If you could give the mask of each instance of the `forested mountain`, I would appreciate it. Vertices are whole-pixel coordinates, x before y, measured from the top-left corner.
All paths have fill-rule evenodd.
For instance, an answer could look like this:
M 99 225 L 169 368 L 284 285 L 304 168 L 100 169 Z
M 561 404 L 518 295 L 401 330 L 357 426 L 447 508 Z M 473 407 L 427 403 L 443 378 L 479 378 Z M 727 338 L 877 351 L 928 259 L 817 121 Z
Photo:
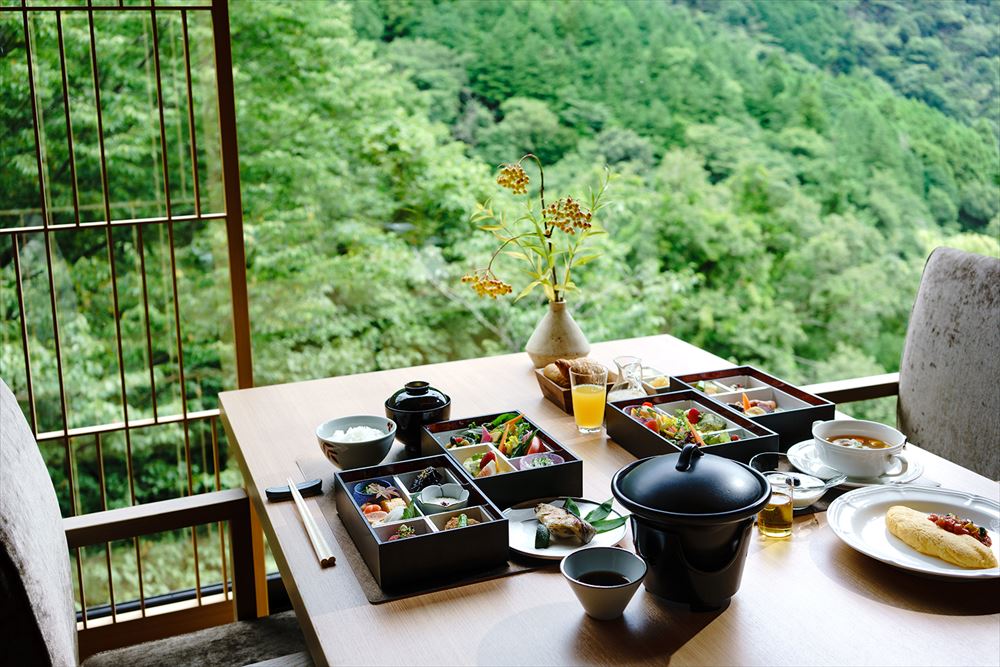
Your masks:
M 997 130 L 1000 99 L 1000 67 L 996 58 L 1000 53 L 1000 4 L 986 0 L 973 1 L 927 0 L 843 0 L 827 3 L 763 0 L 736 2 L 725 0 L 680 0 L 686 4 L 710 13 L 731 25 L 744 27 L 761 41 L 771 41 L 817 65 L 836 73 L 862 73 L 867 70 L 882 78 L 903 95 L 923 102 L 971 124 L 981 120 L 990 122 Z
M 231 1 L 231 13 L 256 380 L 264 384 L 519 350 L 543 311 L 542 301 L 479 300 L 458 279 L 489 256 L 492 241 L 468 220 L 476 202 L 497 194 L 494 168 L 531 150 L 545 160 L 552 189 L 579 194 L 611 167 L 602 258 L 585 266 L 569 306 L 591 340 L 669 332 L 735 361 L 753 363 L 797 382 L 895 369 L 922 263 L 932 248 L 944 243 L 996 256 L 1000 231 L 996 91 L 996 6 L 988 3 L 921 3 L 908 12 L 895 3 L 522 1 L 496 2 L 361 0 L 351 3 Z M 108 301 L 109 281 L 101 237 L 58 235 L 55 251 L 63 333 L 73 351 L 66 369 L 74 424 L 117 418 L 121 411 Z M 109 107 L 110 184 L 115 200 L 133 201 L 115 214 L 162 215 L 162 189 L 156 173 L 158 121 L 151 112 L 149 19 L 132 18 L 100 46 L 102 102 Z M 177 226 L 186 386 L 192 409 L 213 406 L 216 391 L 233 385 L 227 330 L 226 270 L 221 226 Z M 38 207 L 21 24 L 6 18 L 0 26 L 1 224 L 15 224 L 10 210 Z M 150 392 L 138 284 L 120 277 L 131 415 L 147 416 Z M 183 473 L 175 438 L 143 441 L 137 432 L 138 498 L 143 501 L 183 493 Z M 0 306 L 3 310 L 0 374 L 23 394 L 23 363 L 10 247 L 0 248 Z M 169 315 L 154 310 L 152 350 L 162 411 L 177 407 L 180 390 Z M 49 326 L 30 329 L 41 418 L 51 424 L 59 410 Z M 82 203 L 100 204 L 93 117 L 74 116 Z M 67 17 L 64 32 L 71 58 L 69 80 L 81 107 L 88 97 L 86 24 Z M 58 95 L 54 25 L 38 23 L 40 87 Z M 51 174 L 65 174 L 67 149 L 58 134 L 62 107 L 44 106 Z M 40 242 L 24 237 L 23 260 L 36 268 L 28 311 L 46 308 Z M 177 211 L 191 206 L 182 157 L 170 163 Z M 136 239 L 116 231 L 116 252 L 134 261 Z M 193 53 L 197 91 L 212 83 L 200 73 L 212 54 Z M 171 137 L 187 131 L 182 113 L 168 108 Z M 153 304 L 170 305 L 169 284 L 155 283 Z M 149 262 L 166 263 L 165 247 L 149 240 Z M 97 464 L 89 448 L 80 452 L 81 479 Z M 198 160 L 205 173 L 217 167 L 206 141 Z M 64 461 L 55 450 L 46 453 L 58 483 Z M 111 505 L 127 502 L 121 484 L 108 491 Z M 105 456 L 119 454 L 124 444 L 108 438 Z M 83 487 L 84 507 L 94 507 L 95 488 Z M 56 187 L 51 196 L 65 205 L 69 190 Z M 178 38 L 163 18 L 164 44 Z

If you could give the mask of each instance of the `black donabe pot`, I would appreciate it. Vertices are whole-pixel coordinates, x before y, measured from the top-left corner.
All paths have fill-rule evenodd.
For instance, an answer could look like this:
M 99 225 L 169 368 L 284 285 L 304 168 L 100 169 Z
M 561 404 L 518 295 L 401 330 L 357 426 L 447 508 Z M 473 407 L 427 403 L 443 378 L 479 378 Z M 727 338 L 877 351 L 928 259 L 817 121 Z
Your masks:
M 413 455 L 421 455 L 421 433 L 423 425 L 450 419 L 451 400 L 447 395 L 423 381 L 412 381 L 396 392 L 385 401 L 385 414 L 397 424 L 397 438 L 404 443 L 406 451 Z
M 695 445 L 689 444 L 679 453 L 657 456 L 634 462 L 618 471 L 612 481 L 613 496 L 632 514 L 632 530 L 637 553 L 648 563 L 645 586 L 648 591 L 673 601 L 688 603 L 694 608 L 709 609 L 723 607 L 739 588 L 755 515 L 767 505 L 771 490 L 764 476 L 741 463 L 705 453 Z

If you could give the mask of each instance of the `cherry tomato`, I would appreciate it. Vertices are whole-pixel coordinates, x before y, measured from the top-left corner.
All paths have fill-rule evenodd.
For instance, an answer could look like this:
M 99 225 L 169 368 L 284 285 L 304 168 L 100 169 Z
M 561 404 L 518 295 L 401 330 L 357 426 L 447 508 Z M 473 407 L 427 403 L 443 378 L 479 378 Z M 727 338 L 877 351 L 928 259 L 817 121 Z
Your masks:
M 544 452 L 545 450 L 539 438 L 536 435 L 532 440 L 526 454 L 535 454 Z
M 492 461 L 496 461 L 496 454 L 492 451 L 488 451 L 483 457 L 480 462 L 480 471 L 484 468 Z
M 688 420 L 693 424 L 697 423 L 700 419 L 701 414 L 696 408 L 692 408 L 688 410 L 687 415 Z
M 659 432 L 658 424 L 657 420 L 651 419 L 643 422 L 645 426 L 654 432 Z

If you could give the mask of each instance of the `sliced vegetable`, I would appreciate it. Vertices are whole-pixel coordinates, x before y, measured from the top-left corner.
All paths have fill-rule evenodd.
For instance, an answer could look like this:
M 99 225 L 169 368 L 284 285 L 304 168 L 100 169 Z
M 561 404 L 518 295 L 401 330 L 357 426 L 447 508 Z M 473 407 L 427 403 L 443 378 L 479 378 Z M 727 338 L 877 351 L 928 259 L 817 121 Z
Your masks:
M 751 409 L 751 404 L 746 394 L 747 393 L 742 393 L 741 398 L 744 411 Z
M 486 477 L 496 475 L 498 471 L 496 461 L 492 460 L 485 466 L 480 470 L 476 476 L 478 478 Z
M 592 524 L 596 521 L 604 520 L 611 512 L 613 504 L 613 499 L 609 499 L 589 512 L 584 520 Z
M 468 524 L 468 518 L 466 514 L 462 513 L 458 518 L 458 528 L 466 527 Z
M 545 452 L 544 446 L 541 441 L 537 436 L 538 435 L 533 435 L 531 439 L 530 444 L 526 452 L 527 456 L 528 455 Z
M 493 442 L 492 436 L 489 430 L 483 425 L 480 442 L 484 443 Z
M 629 517 L 626 516 L 622 516 L 611 519 L 606 519 L 589 522 L 599 534 L 610 531 L 620 527 L 624 525 Z
M 504 413 L 493 420 L 490 424 L 490 426 L 495 427 L 499 426 L 512 419 L 517 416 L 516 413 Z
M 564 503 L 564 509 L 579 518 L 581 518 L 580 509 L 572 498 L 566 497 Z
M 492 451 L 488 451 L 482 458 L 479 463 L 479 469 L 481 470 L 487 466 L 491 462 L 496 460 L 496 454 Z
M 535 549 L 541 549 L 548 548 L 550 544 L 550 533 L 548 529 L 545 525 L 538 523 L 535 536 Z

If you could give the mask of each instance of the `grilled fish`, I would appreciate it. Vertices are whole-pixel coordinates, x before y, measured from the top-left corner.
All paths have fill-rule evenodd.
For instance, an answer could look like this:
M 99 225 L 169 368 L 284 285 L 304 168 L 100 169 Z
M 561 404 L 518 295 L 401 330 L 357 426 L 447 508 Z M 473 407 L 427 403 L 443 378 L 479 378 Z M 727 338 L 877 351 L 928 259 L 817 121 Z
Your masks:
M 576 539 L 582 544 L 588 544 L 596 534 L 596 530 L 588 523 L 565 510 L 547 503 L 540 503 L 534 509 L 537 520 L 547 528 L 552 536 L 564 539 Z

